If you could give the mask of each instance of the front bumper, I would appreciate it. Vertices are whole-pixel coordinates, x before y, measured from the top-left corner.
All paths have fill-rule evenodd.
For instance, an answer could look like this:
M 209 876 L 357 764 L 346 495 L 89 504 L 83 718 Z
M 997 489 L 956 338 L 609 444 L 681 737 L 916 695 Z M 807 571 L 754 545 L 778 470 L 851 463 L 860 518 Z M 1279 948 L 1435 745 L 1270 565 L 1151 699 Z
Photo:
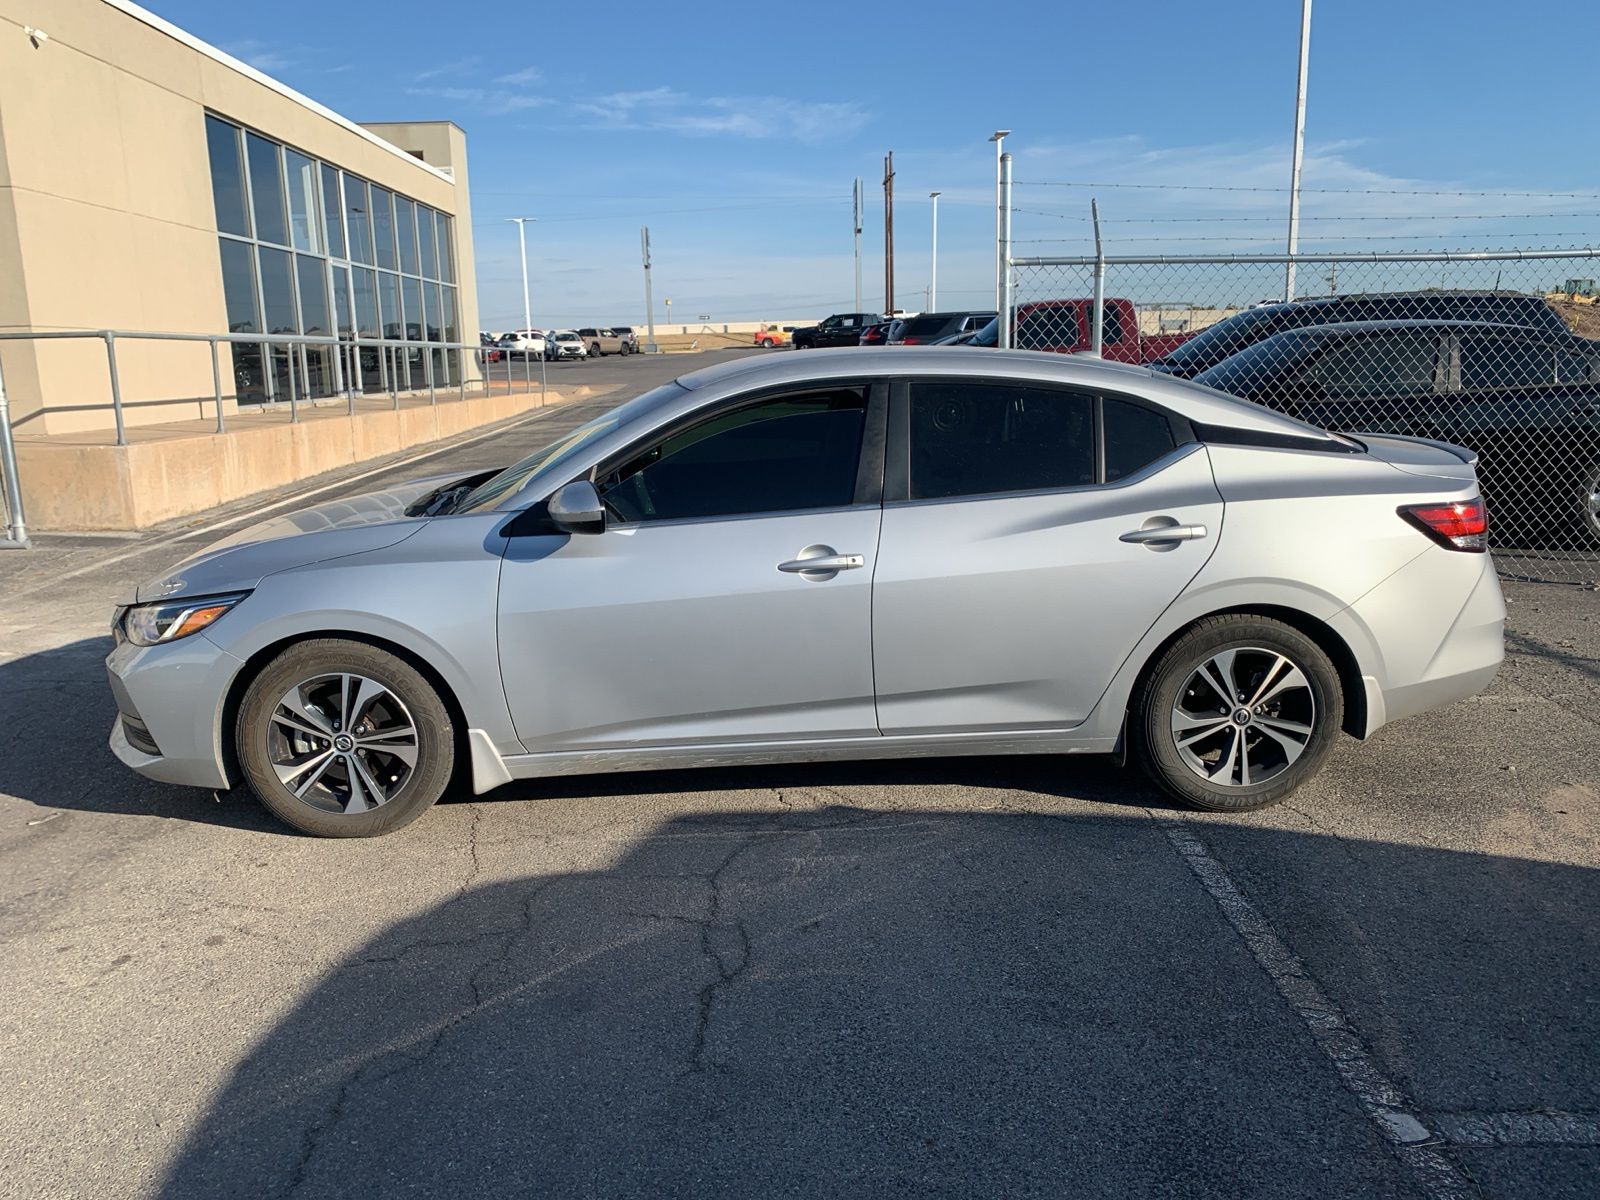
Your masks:
M 169 783 L 216 789 L 230 787 L 222 742 L 222 718 L 227 692 L 243 663 L 200 633 L 172 643 L 140 648 L 127 641 L 117 646 L 106 659 L 108 678 L 119 713 L 108 740 L 112 752 L 121 762 L 148 778 Z

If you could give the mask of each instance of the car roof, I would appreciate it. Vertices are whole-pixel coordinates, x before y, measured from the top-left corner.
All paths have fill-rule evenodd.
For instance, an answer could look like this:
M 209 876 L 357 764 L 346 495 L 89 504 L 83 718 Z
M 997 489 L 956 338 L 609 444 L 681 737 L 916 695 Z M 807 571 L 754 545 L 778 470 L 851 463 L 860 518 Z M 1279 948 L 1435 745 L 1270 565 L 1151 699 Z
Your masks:
M 881 353 L 849 347 L 759 358 L 742 358 L 686 374 L 675 381 L 703 401 L 755 388 L 929 374 L 1008 380 L 1133 391 L 1196 423 L 1336 440 L 1324 431 L 1245 400 L 1135 365 L 1111 362 L 1091 356 L 954 346 L 909 346 Z
M 1413 318 L 1409 319 L 1389 319 L 1373 321 L 1349 321 L 1299 327 L 1281 332 L 1274 337 L 1303 336 L 1317 337 L 1358 331 L 1424 329 L 1502 330 L 1548 337 L 1547 331 L 1530 326 L 1482 320 Z

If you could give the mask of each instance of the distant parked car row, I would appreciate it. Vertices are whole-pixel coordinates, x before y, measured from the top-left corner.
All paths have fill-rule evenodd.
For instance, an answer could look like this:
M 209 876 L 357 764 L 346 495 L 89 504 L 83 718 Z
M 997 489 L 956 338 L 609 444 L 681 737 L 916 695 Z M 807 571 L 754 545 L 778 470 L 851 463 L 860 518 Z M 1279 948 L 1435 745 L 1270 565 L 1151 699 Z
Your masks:
M 491 363 L 506 359 L 583 360 L 614 354 L 624 356 L 638 353 L 637 338 L 632 328 L 627 326 L 612 326 L 548 331 L 534 328 L 516 330 L 496 336 L 488 333 L 479 334 L 485 360 Z

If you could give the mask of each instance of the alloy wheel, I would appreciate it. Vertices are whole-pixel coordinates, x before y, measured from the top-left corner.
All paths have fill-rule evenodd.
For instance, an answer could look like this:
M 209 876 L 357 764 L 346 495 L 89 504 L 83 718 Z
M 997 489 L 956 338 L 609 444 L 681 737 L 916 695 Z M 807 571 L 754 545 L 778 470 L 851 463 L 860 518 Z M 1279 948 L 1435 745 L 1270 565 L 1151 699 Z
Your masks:
M 1316 730 L 1316 704 L 1310 681 L 1300 666 L 1279 651 L 1256 647 L 1237 647 L 1220 650 L 1194 669 L 1181 689 L 1170 716 L 1171 736 L 1180 756 L 1189 769 L 1214 786 L 1244 788 L 1264 784 L 1291 767 L 1305 752 Z
M 406 785 L 417 765 L 419 745 L 417 728 L 406 706 L 396 694 L 380 682 L 356 673 L 321 674 L 294 685 L 279 699 L 272 712 L 266 734 L 268 760 L 282 785 L 301 801 L 327 813 L 361 814 L 391 801 Z

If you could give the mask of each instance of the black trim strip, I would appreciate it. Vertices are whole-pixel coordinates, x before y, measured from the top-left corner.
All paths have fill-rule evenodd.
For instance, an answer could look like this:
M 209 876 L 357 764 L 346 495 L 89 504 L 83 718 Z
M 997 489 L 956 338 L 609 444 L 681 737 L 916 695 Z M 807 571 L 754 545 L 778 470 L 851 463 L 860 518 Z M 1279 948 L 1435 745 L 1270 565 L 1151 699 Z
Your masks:
M 1363 452 L 1360 447 L 1335 440 L 1310 436 L 1196 423 L 1191 423 L 1194 434 L 1199 441 L 1209 445 L 1224 445 L 1302 450 L 1333 453 L 1358 454 Z

